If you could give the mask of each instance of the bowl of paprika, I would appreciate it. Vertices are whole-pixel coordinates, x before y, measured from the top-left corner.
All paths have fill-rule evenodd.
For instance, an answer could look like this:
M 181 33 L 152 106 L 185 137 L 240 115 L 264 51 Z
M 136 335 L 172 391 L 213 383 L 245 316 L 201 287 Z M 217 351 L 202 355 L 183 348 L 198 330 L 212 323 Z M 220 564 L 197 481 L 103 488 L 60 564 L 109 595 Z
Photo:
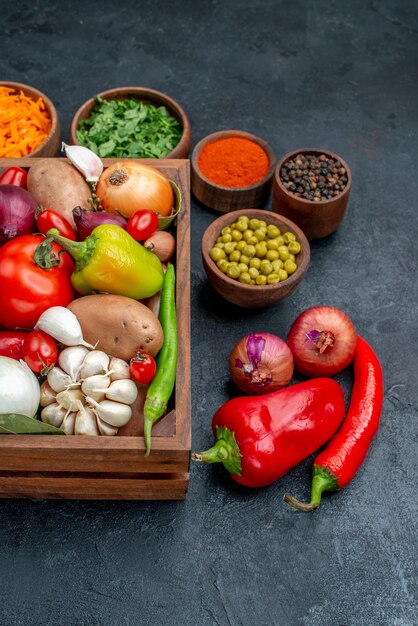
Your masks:
M 51 100 L 43 93 L 32 86 L 16 82 L 0 81 L 0 92 L 1 108 L 0 125 L 2 129 L 2 140 L 0 150 L 0 158 L 49 157 L 56 156 L 61 144 L 61 130 L 57 111 Z
M 250 208 L 260 209 L 265 206 L 269 198 L 276 161 L 275 155 L 269 144 L 262 139 L 252 134 L 238 130 L 229 130 L 216 132 L 205 137 L 194 148 L 191 161 L 191 183 L 192 193 L 202 204 L 219 212 L 225 213 L 231 211 Z

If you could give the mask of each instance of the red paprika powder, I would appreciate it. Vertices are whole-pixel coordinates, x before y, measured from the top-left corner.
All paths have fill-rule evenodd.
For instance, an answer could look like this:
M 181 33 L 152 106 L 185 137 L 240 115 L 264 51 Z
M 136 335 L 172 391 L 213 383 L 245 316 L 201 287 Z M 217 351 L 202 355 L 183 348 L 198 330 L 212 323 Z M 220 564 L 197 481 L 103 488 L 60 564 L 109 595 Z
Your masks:
M 254 141 L 239 137 L 231 137 L 218 140 L 208 144 L 204 147 L 198 159 L 198 166 L 202 174 L 210 181 L 225 187 L 238 188 L 250 186 L 258 182 L 265 177 L 269 169 L 269 159 L 265 150 Z

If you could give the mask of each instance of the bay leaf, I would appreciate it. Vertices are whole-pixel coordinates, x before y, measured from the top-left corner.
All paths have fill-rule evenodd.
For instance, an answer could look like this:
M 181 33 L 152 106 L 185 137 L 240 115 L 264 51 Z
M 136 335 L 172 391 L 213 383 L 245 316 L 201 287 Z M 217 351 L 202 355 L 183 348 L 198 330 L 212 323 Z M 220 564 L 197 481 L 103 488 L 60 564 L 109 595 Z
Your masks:
M 45 423 L 33 418 L 24 415 L 14 414 L 0 414 L 0 434 L 20 434 L 41 435 L 45 434 L 58 435 L 65 435 L 64 431 L 51 425 Z

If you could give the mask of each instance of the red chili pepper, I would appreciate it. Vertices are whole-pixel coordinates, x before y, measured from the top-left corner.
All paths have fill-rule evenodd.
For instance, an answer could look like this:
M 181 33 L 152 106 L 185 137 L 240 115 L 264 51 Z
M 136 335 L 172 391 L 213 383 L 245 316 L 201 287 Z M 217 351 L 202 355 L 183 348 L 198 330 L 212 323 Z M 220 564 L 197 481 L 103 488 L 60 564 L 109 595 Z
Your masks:
M 0 184 L 9 184 L 17 186 L 27 190 L 27 171 L 19 167 L 15 166 L 11 166 L 4 171 L 0 176 Z
M 76 240 L 76 234 L 74 229 L 67 219 L 62 215 L 56 211 L 42 207 L 39 207 L 35 215 L 39 232 L 45 235 L 51 228 L 55 228 L 59 230 L 60 235 L 74 241 Z
M 192 459 L 209 463 L 221 462 L 238 483 L 252 487 L 261 487 L 271 484 L 320 447 L 335 433 L 343 419 L 345 411 L 343 390 L 337 382 L 329 378 L 318 378 L 300 383 L 263 396 L 251 396 L 235 398 L 225 403 L 214 415 L 212 425 L 216 440 L 215 445 L 205 452 L 192 454 Z
M 347 485 L 352 479 L 364 461 L 369 447 L 379 425 L 383 401 L 383 378 L 381 366 L 378 358 L 368 343 L 358 336 L 354 361 L 354 382 L 350 404 L 345 421 L 339 431 L 314 461 L 310 503 L 302 503 L 289 494 L 284 494 L 284 500 L 301 511 L 312 511 L 320 505 L 321 495 L 324 491 L 334 491 Z
M 22 352 L 22 348 L 26 338 L 29 333 L 24 331 L 0 331 L 0 355 L 19 360 L 23 359 Z

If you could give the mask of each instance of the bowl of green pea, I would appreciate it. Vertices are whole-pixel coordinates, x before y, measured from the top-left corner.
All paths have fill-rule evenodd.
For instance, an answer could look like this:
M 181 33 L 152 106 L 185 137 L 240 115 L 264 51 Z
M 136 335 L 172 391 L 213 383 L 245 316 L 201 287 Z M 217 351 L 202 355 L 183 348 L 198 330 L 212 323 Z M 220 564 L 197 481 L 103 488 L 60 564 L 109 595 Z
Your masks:
M 202 239 L 202 262 L 208 278 L 214 289 L 229 302 L 245 308 L 258 308 L 270 306 L 289 296 L 297 287 L 305 277 L 310 261 L 310 248 L 308 240 L 301 229 L 289 219 L 267 210 L 246 209 L 227 213 L 212 222 L 206 230 Z

